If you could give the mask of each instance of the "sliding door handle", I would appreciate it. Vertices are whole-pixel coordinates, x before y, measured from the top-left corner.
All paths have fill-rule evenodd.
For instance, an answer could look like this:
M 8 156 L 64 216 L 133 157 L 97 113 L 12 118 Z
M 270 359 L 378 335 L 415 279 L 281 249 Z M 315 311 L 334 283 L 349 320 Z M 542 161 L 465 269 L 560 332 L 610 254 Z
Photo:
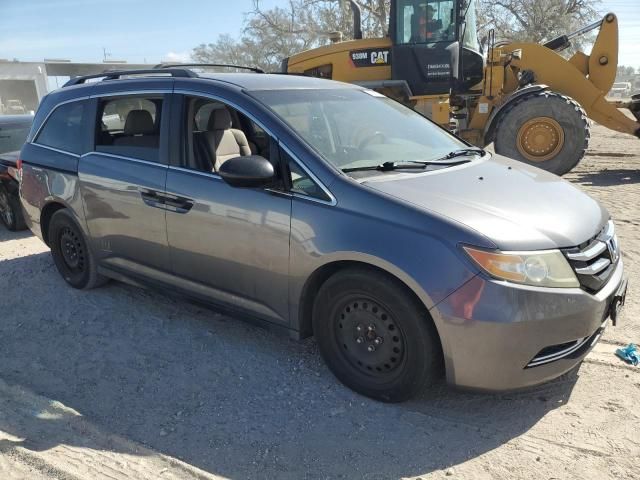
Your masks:
M 164 208 L 164 203 L 161 192 L 155 190 L 143 188 L 139 188 L 140 195 L 144 203 L 149 206 L 157 208 Z

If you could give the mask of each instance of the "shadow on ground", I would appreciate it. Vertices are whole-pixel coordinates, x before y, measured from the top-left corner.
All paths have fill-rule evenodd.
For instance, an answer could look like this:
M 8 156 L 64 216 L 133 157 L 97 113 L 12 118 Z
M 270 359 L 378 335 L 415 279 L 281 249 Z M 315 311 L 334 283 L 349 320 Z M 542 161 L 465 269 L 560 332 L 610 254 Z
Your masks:
M 4 300 L 0 330 L 0 377 L 10 384 L 19 385 L 74 409 L 104 430 L 140 443 L 212 473 L 234 479 L 253 478 L 351 478 L 386 479 L 418 475 L 452 466 L 483 454 L 526 432 L 549 411 L 567 402 L 577 378 L 576 372 L 537 389 L 506 395 L 486 395 L 458 392 L 440 384 L 414 401 L 398 405 L 381 404 L 362 397 L 339 385 L 322 363 L 312 340 L 300 343 L 178 299 L 113 282 L 95 291 L 79 292 L 67 287 L 57 274 L 48 254 L 40 254 L 0 262 L 0 287 Z M 0 415 L 0 429 L 25 440 L 23 446 L 36 451 L 49 449 L 62 443 L 92 448 L 90 437 L 62 435 L 54 420 L 34 416 L 29 421 L 19 424 Z
M 577 182 L 584 185 L 600 187 L 601 186 L 615 186 L 640 183 L 640 170 L 636 169 L 603 169 L 598 171 L 580 172 L 576 172 L 574 175 Z
M 10 231 L 0 222 L 0 242 L 12 240 L 18 240 L 22 239 L 27 238 L 34 235 L 28 230 L 24 230 L 16 232 Z

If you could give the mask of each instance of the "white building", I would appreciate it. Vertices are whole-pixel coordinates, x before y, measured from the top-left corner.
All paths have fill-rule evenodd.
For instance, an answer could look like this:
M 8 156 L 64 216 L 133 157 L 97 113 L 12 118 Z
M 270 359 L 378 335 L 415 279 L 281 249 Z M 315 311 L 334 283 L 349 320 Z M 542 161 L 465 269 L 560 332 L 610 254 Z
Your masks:
M 51 78 L 57 79 L 62 78 L 62 82 L 71 77 L 100 73 L 106 70 L 153 68 L 153 65 L 137 64 L 129 64 L 125 62 L 85 63 L 77 63 L 66 60 L 46 59 L 42 62 L 25 62 L 4 60 L 0 59 L 0 113 L 26 113 L 36 110 L 40 100 L 50 89 L 51 84 L 55 89 L 55 82 L 50 82 Z

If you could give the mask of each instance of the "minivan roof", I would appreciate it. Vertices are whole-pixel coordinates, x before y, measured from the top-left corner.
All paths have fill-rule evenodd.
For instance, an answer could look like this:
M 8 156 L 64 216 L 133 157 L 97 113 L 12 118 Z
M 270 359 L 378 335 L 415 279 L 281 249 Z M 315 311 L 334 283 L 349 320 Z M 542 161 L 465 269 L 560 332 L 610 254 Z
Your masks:
M 355 85 L 346 83 L 299 75 L 277 74 L 243 73 L 212 73 L 208 74 L 198 74 L 199 78 L 209 79 L 221 81 L 229 83 L 250 91 L 265 90 L 308 89 L 329 89 L 360 88 Z
M 301 75 L 272 73 L 224 73 L 220 72 L 198 73 L 187 67 L 183 68 L 172 66 L 169 68 L 163 68 L 140 70 L 126 70 L 108 71 L 98 74 L 94 74 L 70 79 L 62 88 L 75 87 L 81 90 L 94 86 L 110 84 L 115 85 L 118 81 L 137 82 L 153 81 L 161 78 L 166 79 L 168 75 L 176 79 L 185 80 L 211 80 L 226 83 L 249 91 L 264 90 L 311 89 L 340 89 L 349 88 L 354 89 L 361 88 L 356 85 Z M 94 79 L 99 81 L 87 82 Z

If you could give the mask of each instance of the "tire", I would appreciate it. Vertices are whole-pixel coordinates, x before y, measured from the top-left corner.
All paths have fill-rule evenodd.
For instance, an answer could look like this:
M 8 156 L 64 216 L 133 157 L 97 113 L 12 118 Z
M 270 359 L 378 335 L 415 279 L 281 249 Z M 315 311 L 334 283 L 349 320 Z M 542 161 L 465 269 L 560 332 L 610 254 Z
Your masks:
M 13 231 L 17 231 L 26 229 L 26 225 L 24 219 L 19 199 L 17 198 L 8 191 L 4 185 L 0 185 L 0 217 L 8 230 Z
M 518 98 L 499 117 L 494 136 L 495 151 L 499 154 L 545 170 L 559 175 L 563 175 L 575 167 L 584 156 L 589 143 L 590 135 L 589 125 L 585 111 L 572 99 L 554 92 L 544 91 Z M 527 159 L 526 151 L 528 147 L 524 146 L 526 137 L 527 123 L 537 118 L 550 119 L 547 128 L 555 132 L 557 128 L 561 129 L 555 138 L 561 138 L 555 148 L 551 147 L 556 144 L 552 141 L 549 147 L 544 146 L 542 153 L 530 153 Z M 523 134 L 523 138 L 519 138 L 519 134 Z
M 441 373 L 442 355 L 438 334 L 425 308 L 398 282 L 373 270 L 365 269 L 355 269 L 337 273 L 328 279 L 321 287 L 314 303 L 313 314 L 313 327 L 321 355 L 331 371 L 346 386 L 363 395 L 386 402 L 399 402 L 409 399 L 435 380 Z
M 96 262 L 89 248 L 83 233 L 70 213 L 63 208 L 54 213 L 51 219 L 49 229 L 49 242 L 54 262 L 59 272 L 69 285 L 77 289 L 90 289 L 106 283 L 107 279 L 98 273 Z

